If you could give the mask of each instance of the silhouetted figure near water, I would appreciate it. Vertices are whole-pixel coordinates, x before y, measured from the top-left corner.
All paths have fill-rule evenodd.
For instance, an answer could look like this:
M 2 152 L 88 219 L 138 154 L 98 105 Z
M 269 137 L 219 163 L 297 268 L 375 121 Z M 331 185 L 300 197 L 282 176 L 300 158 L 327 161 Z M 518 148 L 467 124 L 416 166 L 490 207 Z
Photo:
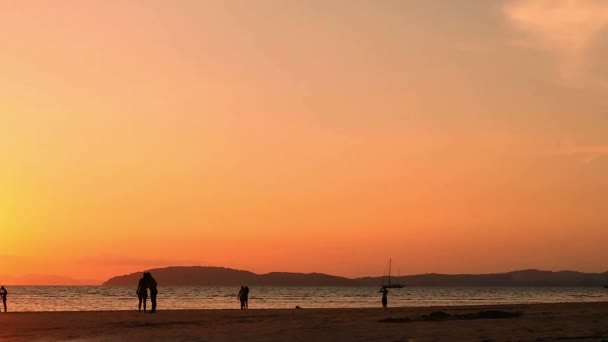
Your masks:
M 145 277 L 142 277 L 139 281 L 136 293 L 138 296 L 139 303 L 138 308 L 139 312 L 141 312 L 142 304 L 143 302 L 143 308 L 144 314 L 146 311 L 146 306 L 148 294 L 147 295 L 147 290 L 146 281 Z
M 243 286 L 242 285 L 237 296 L 237 298 L 240 302 L 241 309 L 245 309 L 246 304 L 245 297 L 245 287 Z
M 8 292 L 3 285 L 0 288 L 0 298 L 2 301 L 3 306 L 4 308 L 4 312 L 7 312 L 7 298 Z
M 388 302 L 387 296 L 388 294 L 388 289 L 387 291 L 386 287 L 382 287 L 380 291 L 378 292 L 382 293 L 382 306 L 385 308 L 387 308 Z
M 157 302 L 157 294 L 158 296 L 157 284 L 156 280 L 153 278 L 150 272 L 145 272 L 144 275 L 146 286 L 150 289 L 151 309 L 150 313 L 154 313 L 156 312 Z
M 4 312 L 7 312 L 7 296 L 8 292 L 3 285 L 0 288 L 0 298 L 2 301 L 4 309 Z
M 248 309 L 248 300 L 249 290 L 248 286 L 245 286 L 244 291 L 244 299 L 245 309 Z

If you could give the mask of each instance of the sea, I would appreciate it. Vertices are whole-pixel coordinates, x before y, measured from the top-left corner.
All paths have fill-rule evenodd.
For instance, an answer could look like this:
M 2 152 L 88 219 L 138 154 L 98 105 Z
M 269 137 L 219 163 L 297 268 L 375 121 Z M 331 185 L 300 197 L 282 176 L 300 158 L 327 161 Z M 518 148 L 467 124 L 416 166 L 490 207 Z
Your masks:
M 608 301 L 608 289 L 597 287 L 410 287 L 389 290 L 389 307 L 441 306 L 505 304 L 584 302 Z M 82 286 L 8 286 L 8 312 L 65 311 L 96 311 L 137 310 L 138 301 L 134 287 Z M 381 306 L 381 295 L 378 287 L 251 287 L 249 299 L 249 309 L 293 308 L 297 306 L 304 308 L 371 308 Z M 159 287 L 158 310 L 223 309 L 239 309 L 240 305 L 237 299 L 238 287 L 164 287 Z

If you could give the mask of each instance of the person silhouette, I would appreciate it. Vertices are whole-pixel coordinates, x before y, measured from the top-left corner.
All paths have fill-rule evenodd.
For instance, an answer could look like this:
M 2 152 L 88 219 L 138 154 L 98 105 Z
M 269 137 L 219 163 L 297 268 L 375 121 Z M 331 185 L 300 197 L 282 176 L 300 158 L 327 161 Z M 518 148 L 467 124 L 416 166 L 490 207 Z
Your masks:
M 245 309 L 248 309 L 248 300 L 249 290 L 248 286 L 245 286 L 243 294 L 244 298 L 244 303 Z
M 7 298 L 8 292 L 3 285 L 0 288 L 0 298 L 2 301 L 4 309 L 4 312 L 7 312 Z
M 156 280 L 153 278 L 150 272 L 147 272 L 143 274 L 146 279 L 146 285 L 150 290 L 151 308 L 150 313 L 154 313 L 156 312 L 157 302 L 157 294 L 158 296 L 157 284 Z
M 146 282 L 145 276 L 142 276 L 142 277 L 139 281 L 136 293 L 138 296 L 139 303 L 138 306 L 138 311 L 141 312 L 142 305 L 143 303 L 143 309 L 144 313 L 146 312 L 147 296 L 148 298 Z
M 388 289 L 387 291 L 386 287 L 382 287 L 379 293 L 382 293 L 382 304 L 383 308 L 387 308 L 388 302 L 387 295 L 388 293 Z
M 245 307 L 245 287 L 243 286 L 242 285 L 237 296 L 237 298 L 240 302 L 241 309 L 244 309 Z

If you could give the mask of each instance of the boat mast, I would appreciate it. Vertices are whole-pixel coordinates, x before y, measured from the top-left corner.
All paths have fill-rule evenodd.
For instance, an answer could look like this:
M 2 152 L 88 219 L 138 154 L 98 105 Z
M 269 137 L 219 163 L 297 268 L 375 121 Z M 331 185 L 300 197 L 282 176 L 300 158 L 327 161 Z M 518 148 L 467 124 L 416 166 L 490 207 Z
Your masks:
M 389 259 L 389 270 L 388 283 L 390 286 L 391 282 L 391 271 L 392 259 Z

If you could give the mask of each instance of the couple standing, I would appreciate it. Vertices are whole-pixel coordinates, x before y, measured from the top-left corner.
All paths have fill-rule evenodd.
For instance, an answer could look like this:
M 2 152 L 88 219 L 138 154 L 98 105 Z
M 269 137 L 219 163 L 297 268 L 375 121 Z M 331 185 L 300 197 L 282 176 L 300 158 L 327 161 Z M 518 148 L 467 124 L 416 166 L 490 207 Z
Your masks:
M 139 281 L 136 293 L 138 295 L 139 303 L 139 312 L 141 312 L 142 302 L 143 304 L 144 314 L 146 311 L 146 305 L 148 294 L 148 288 L 150 291 L 150 296 L 152 307 L 150 313 L 156 313 L 157 300 L 156 302 L 158 292 L 157 288 L 157 284 L 156 280 L 152 277 L 150 272 L 145 272 L 142 277 Z
M 238 298 L 240 301 L 241 305 L 241 309 L 248 309 L 248 300 L 249 288 L 246 286 L 241 286 L 241 288 L 238 294 Z

